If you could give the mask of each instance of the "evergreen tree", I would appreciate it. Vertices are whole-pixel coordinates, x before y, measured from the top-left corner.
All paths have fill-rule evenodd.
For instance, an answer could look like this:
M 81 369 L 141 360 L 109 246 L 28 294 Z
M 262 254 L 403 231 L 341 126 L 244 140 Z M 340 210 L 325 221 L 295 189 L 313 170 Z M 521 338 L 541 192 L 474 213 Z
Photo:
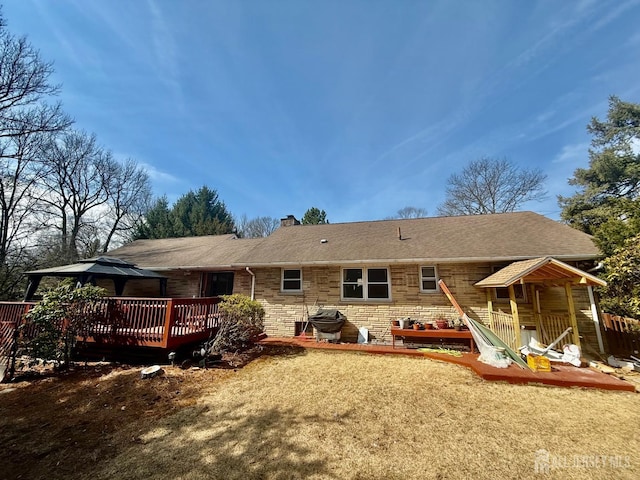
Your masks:
M 559 203 L 562 208 L 562 219 L 570 225 L 594 236 L 597 243 L 606 255 L 610 255 L 618 248 L 624 246 L 625 241 L 640 232 L 640 153 L 637 148 L 640 143 L 640 104 L 625 102 L 612 95 L 609 101 L 609 109 L 606 121 L 601 121 L 594 117 L 586 129 L 593 135 L 592 146 L 589 152 L 589 168 L 578 168 L 569 183 L 578 187 L 577 193 L 569 197 L 558 197 Z
M 197 192 L 190 191 L 179 198 L 170 209 L 166 195 L 158 199 L 147 212 L 143 221 L 136 230 L 133 239 L 183 237 L 225 234 L 233 232 L 235 227 L 232 215 L 228 211 L 224 203 L 220 200 L 216 191 L 203 185 Z
M 176 236 L 174 233 L 174 229 L 171 211 L 168 202 L 166 195 L 155 200 L 155 201 L 146 213 L 144 219 L 137 227 L 133 236 L 133 240 L 140 239 L 145 239 L 168 238 Z
M 301 222 L 303 225 L 318 224 L 328 224 L 329 222 L 326 216 L 326 212 L 315 207 L 312 207 L 306 211 L 303 217 Z

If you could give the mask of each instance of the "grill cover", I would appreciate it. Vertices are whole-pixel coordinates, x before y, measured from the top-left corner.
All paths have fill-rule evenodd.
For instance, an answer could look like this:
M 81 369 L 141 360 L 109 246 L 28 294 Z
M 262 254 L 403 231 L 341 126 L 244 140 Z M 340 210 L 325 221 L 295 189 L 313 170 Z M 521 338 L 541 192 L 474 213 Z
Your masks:
M 345 322 L 346 318 L 342 313 L 334 309 L 319 309 L 315 315 L 309 317 L 309 321 L 319 332 L 326 333 L 335 333 L 340 332 Z

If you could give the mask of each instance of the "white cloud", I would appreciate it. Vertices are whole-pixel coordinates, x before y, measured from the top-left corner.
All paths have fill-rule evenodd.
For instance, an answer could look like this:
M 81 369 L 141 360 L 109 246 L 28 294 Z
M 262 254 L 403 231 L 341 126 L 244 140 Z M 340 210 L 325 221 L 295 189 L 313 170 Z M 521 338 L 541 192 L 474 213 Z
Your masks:
M 552 161 L 553 164 L 558 164 L 577 163 L 579 162 L 584 163 L 586 158 L 588 157 L 588 152 L 589 144 L 585 142 L 583 143 L 565 145 L 556 157 Z
M 140 163 L 139 165 L 144 169 L 145 169 L 152 181 L 163 182 L 176 183 L 181 181 L 181 179 L 169 173 L 162 171 L 158 169 L 154 166 L 150 164 L 146 163 Z

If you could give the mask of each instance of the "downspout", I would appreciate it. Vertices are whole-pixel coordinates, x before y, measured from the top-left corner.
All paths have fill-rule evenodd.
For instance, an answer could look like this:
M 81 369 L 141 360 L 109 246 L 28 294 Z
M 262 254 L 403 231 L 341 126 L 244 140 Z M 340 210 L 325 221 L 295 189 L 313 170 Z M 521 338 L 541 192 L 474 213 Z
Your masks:
M 590 303 L 592 316 L 595 327 L 600 353 L 603 354 L 605 353 L 602 336 L 600 328 L 600 323 L 596 305 L 592 285 L 587 287 Z
M 248 266 L 244 269 L 252 276 L 251 283 L 251 300 L 255 300 L 255 274 L 251 271 L 249 267 Z

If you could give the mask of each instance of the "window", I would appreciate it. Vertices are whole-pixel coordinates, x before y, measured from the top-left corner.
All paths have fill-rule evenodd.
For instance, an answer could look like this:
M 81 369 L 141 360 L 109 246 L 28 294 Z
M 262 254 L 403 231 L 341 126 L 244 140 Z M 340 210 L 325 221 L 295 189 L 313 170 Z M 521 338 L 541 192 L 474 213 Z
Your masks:
M 421 266 L 420 269 L 420 292 L 434 293 L 439 291 L 438 285 L 438 281 L 437 270 L 435 266 Z
M 232 272 L 213 272 L 211 273 L 205 273 L 203 280 L 203 287 L 201 295 L 207 297 L 225 295 L 229 295 L 233 293 L 234 273 Z
M 512 286 L 514 286 L 514 292 L 517 303 L 527 303 L 526 290 L 523 284 L 517 283 Z M 510 300 L 508 287 L 499 287 L 494 289 L 494 297 L 496 301 L 503 302 L 507 302 Z M 495 273 L 505 267 L 501 266 L 495 266 L 491 268 L 493 273 Z
M 514 290 L 516 301 L 519 303 L 526 303 L 526 295 L 524 287 L 522 284 L 514 284 Z M 498 288 L 495 288 L 495 296 L 496 300 L 501 301 L 509 301 L 509 291 L 507 287 L 502 287 Z
M 281 291 L 286 292 L 302 292 L 302 269 L 283 269 L 282 272 Z
M 387 268 L 344 268 L 342 276 L 342 295 L 344 299 L 357 299 L 370 300 L 381 299 L 386 300 L 390 299 L 390 288 L 389 273 Z

